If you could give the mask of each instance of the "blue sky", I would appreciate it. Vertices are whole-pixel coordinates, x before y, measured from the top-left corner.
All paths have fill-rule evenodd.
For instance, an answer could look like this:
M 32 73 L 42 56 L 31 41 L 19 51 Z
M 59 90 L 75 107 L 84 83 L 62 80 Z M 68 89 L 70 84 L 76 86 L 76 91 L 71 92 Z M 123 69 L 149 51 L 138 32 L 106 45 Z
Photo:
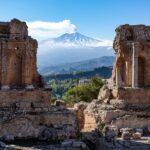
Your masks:
M 81 33 L 95 38 L 113 40 L 115 34 L 114 30 L 118 25 L 127 23 L 130 24 L 143 24 L 150 25 L 150 0 L 2 0 L 0 7 L 0 21 L 7 21 L 13 18 L 16 18 L 30 22 L 36 21 L 51 22 L 61 22 L 65 20 L 69 20 L 71 24 L 76 25 L 77 31 Z

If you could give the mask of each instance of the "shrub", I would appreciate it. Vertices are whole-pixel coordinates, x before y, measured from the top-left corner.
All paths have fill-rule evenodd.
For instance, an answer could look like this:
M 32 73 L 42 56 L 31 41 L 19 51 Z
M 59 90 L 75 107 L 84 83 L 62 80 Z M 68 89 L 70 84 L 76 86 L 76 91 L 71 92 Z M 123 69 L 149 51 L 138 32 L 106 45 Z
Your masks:
M 74 87 L 69 89 L 65 94 L 63 98 L 66 103 L 76 103 L 81 101 L 90 102 L 94 99 L 96 99 L 98 95 L 100 89 L 104 84 L 104 83 L 101 78 L 97 77 L 95 77 L 91 79 L 91 83 L 87 85 L 78 85 Z

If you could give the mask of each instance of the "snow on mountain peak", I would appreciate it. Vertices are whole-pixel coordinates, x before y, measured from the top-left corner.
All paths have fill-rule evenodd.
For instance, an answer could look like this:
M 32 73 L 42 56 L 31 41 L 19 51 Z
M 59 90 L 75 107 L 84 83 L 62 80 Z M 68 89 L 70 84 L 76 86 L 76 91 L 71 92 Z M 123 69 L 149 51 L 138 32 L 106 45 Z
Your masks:
M 45 40 L 40 43 L 48 46 L 49 44 L 49 47 L 54 48 L 63 47 L 67 48 L 68 46 L 68 48 L 72 47 L 76 48 L 87 47 L 91 47 L 108 46 L 112 46 L 112 41 L 98 40 L 89 37 L 81 34 L 77 32 L 73 33 L 66 33 L 56 38 Z
M 38 64 L 40 64 L 40 67 L 45 66 L 47 66 L 59 64 L 73 62 L 81 61 L 83 60 L 90 59 L 103 56 L 113 56 L 114 54 L 114 52 L 112 48 L 112 41 L 98 40 L 81 34 L 77 32 L 73 33 L 66 33 L 56 38 L 53 38 L 49 39 L 39 42 L 38 57 Z

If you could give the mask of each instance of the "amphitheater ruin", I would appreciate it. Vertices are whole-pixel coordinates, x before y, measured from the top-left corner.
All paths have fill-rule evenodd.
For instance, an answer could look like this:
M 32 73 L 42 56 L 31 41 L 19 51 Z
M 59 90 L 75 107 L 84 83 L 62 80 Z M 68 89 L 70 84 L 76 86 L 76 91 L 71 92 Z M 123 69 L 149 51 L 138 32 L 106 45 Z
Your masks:
M 23 22 L 17 19 L 14 19 L 9 22 L 0 22 L 0 106 L 0 140 L 8 142 L 22 139 L 24 140 L 33 139 L 55 143 L 59 143 L 60 147 L 58 149 L 79 150 L 83 149 L 88 150 L 137 150 L 141 149 L 146 150 L 150 149 L 150 66 L 150 27 L 143 25 L 128 25 L 128 24 L 120 26 L 116 29 L 116 35 L 113 46 L 116 53 L 116 59 L 113 70 L 111 81 L 106 84 L 100 91 L 97 99 L 89 103 L 82 102 L 75 104 L 73 108 L 70 108 L 61 103 L 51 104 L 51 88 L 44 84 L 42 77 L 37 71 L 36 58 L 38 45 L 37 41 L 28 35 L 28 28 L 25 22 Z M 11 147 L 5 145 L 0 142 L 0 147 L 6 149 Z M 53 149 L 56 149 L 54 145 Z

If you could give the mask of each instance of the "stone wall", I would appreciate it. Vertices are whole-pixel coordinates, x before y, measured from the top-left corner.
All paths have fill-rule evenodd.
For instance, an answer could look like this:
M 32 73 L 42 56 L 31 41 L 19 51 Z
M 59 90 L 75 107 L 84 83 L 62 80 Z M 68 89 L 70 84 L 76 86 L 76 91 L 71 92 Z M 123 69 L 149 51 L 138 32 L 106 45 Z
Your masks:
M 150 53 L 149 48 L 150 50 L 150 44 L 149 39 L 150 41 L 150 28 L 149 26 L 139 25 L 121 25 L 123 26 L 119 26 L 116 30 L 116 35 L 113 46 L 116 52 L 116 61 L 114 66 L 113 75 L 114 84 L 115 84 L 120 87 L 149 87 L 150 83 L 150 77 L 149 79 L 150 74 L 149 70 L 150 66 L 150 60 L 149 62 Z
M 74 112 L 74 111 L 64 108 L 57 107 L 53 106 L 47 108 L 43 106 L 40 105 L 41 110 L 31 107 L 30 110 L 19 109 L 16 106 L 16 109 L 9 110 L 5 109 L 5 110 L 0 109 L 0 117 L 1 115 L 0 122 L 0 138 L 6 140 L 10 139 L 9 138 L 9 137 L 13 137 L 13 141 L 15 139 L 28 139 L 33 138 L 41 140 L 51 140 L 55 141 L 62 140 L 70 138 L 75 138 L 78 134 L 78 126 L 76 116 Z M 29 103 L 24 103 L 24 107 Z
M 14 90 L 2 91 L 1 89 L 0 94 L 0 105 L 1 109 L 3 107 L 18 107 L 15 105 L 22 105 L 22 109 L 28 107 L 26 106 L 28 103 L 29 107 L 32 105 L 34 105 L 31 107 L 35 107 L 39 105 L 39 107 L 41 107 L 46 106 L 46 107 L 50 106 L 51 102 L 51 98 L 50 100 L 51 95 L 50 91 L 48 91 L 44 89 L 39 89 L 29 90 L 23 89 L 25 90 Z
M 108 82 L 100 91 L 97 100 L 93 100 L 86 108 L 84 111 L 84 127 L 82 131 L 90 134 L 90 140 L 93 132 L 101 134 L 101 138 L 96 138 L 98 141 L 96 148 L 107 149 L 113 150 L 114 149 L 149 149 L 150 128 L 150 70 L 149 72 L 150 64 L 150 27 L 142 25 L 121 25 L 116 30 L 116 36 L 114 42 L 114 48 L 116 52 L 116 59 L 113 70 L 113 74 L 112 78 L 113 82 Z
M 0 76 L 0 84 L 2 88 L 19 88 L 17 87 L 24 88 L 32 85 L 34 87 L 41 87 L 43 83 L 42 84 L 42 79 L 40 75 L 39 75 L 37 71 L 36 60 L 37 47 L 38 47 L 37 41 L 29 36 L 28 37 L 28 32 L 26 23 L 16 19 L 14 19 L 9 22 L 1 22 L 0 25 Z
M 123 100 L 126 102 L 124 103 L 131 104 L 138 104 L 142 106 L 143 105 L 149 105 L 150 103 L 150 89 L 148 88 L 143 88 L 135 89 L 129 88 L 123 89 L 119 88 L 121 89 L 114 89 L 112 90 L 112 94 L 114 98 L 114 99 Z

